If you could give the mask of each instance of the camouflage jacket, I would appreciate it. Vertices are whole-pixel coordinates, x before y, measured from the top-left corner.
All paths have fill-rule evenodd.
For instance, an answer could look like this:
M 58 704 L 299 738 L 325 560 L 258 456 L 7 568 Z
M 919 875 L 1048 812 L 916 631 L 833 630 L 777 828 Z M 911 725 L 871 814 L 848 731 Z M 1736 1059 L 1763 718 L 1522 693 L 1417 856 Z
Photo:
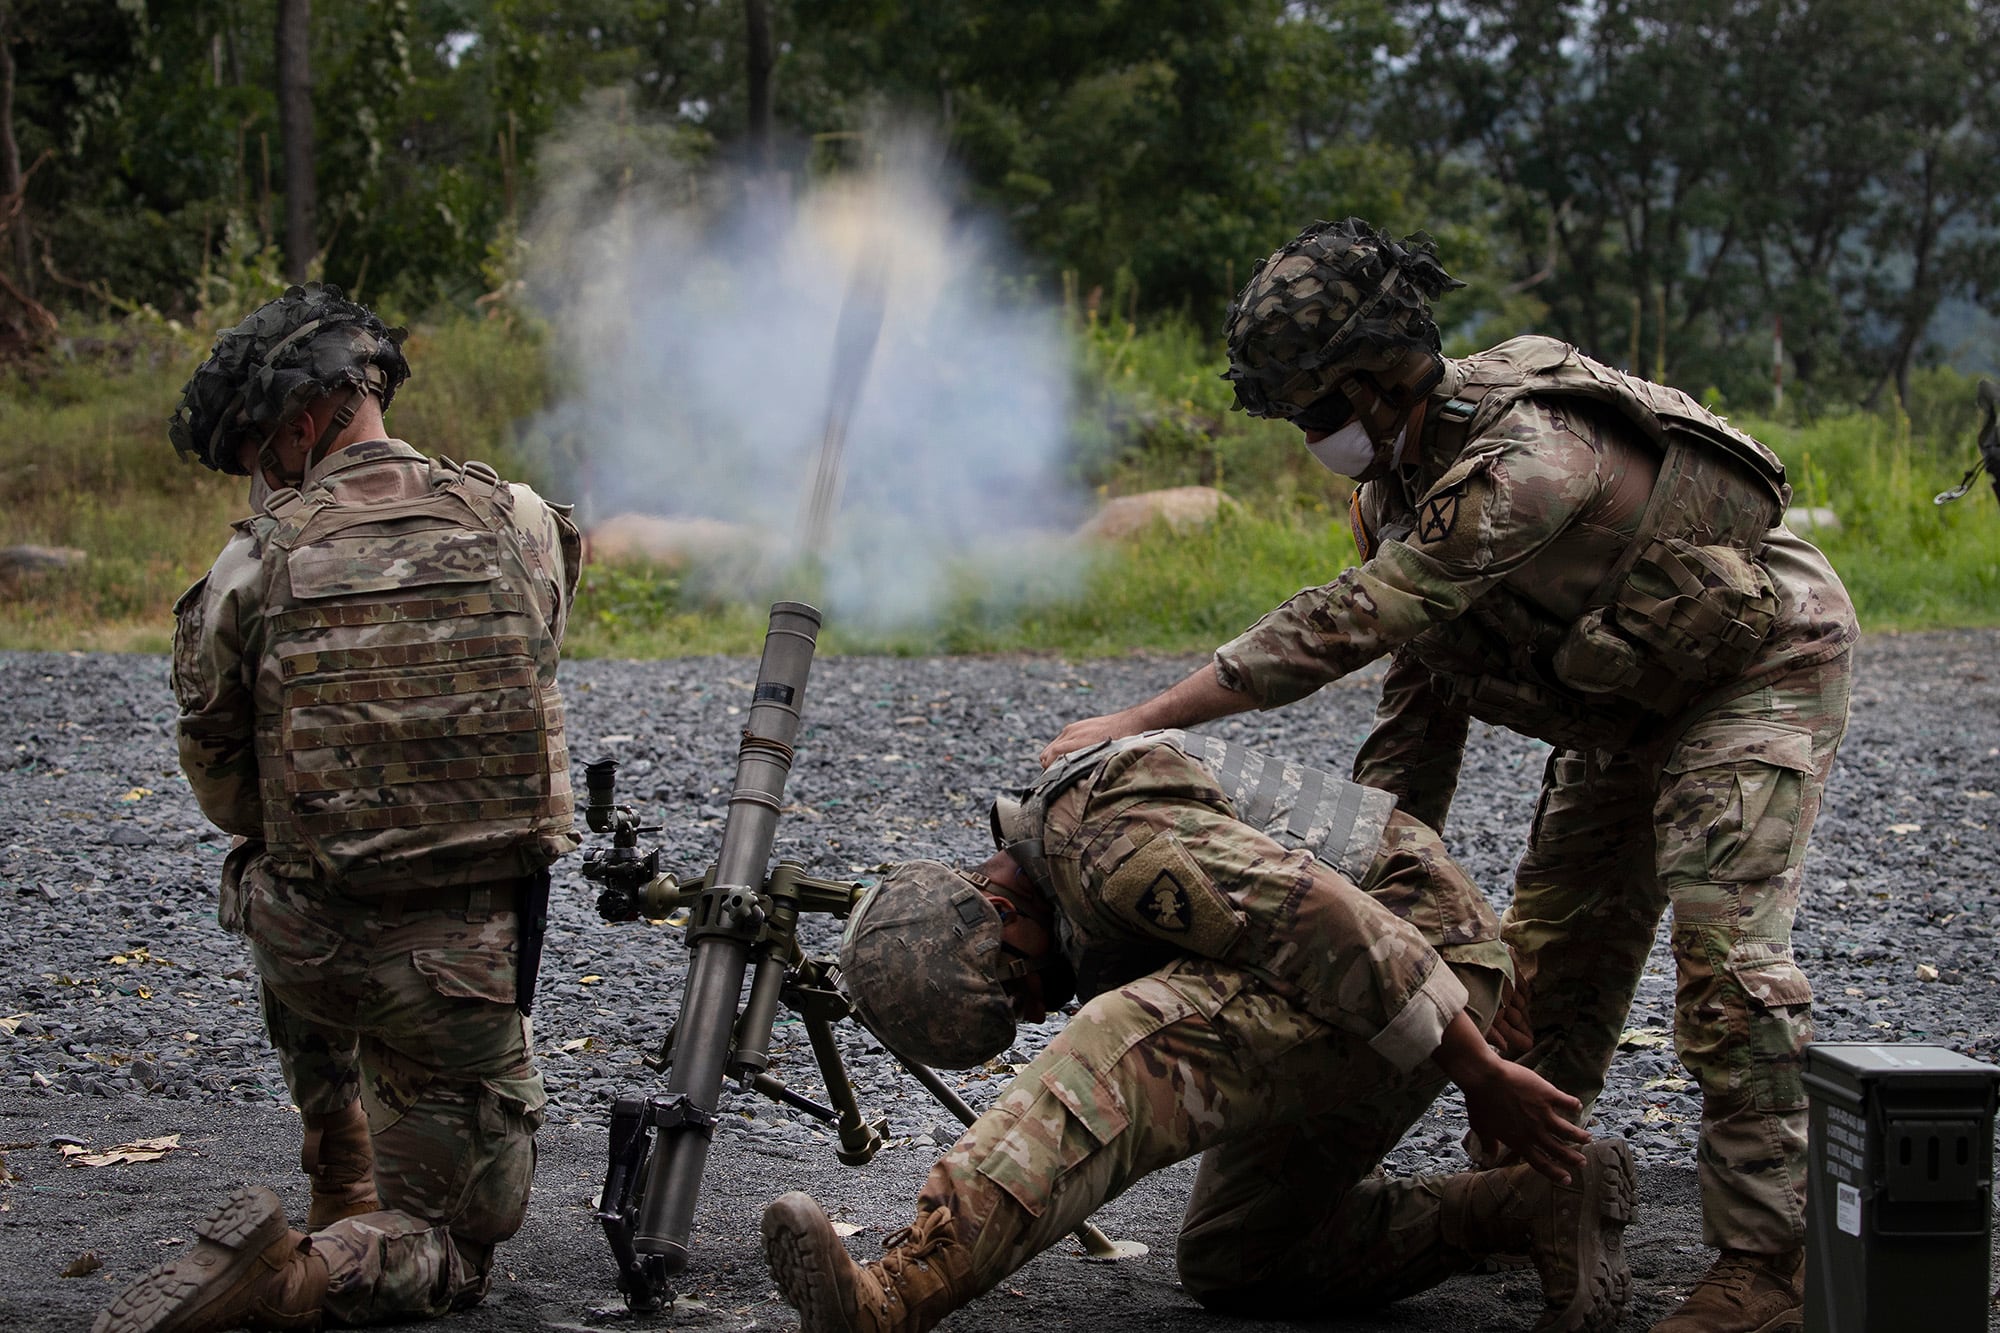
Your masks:
M 1410 1068 L 1434 1051 L 1445 1027 L 1466 1005 L 1467 990 L 1444 961 L 1509 970 L 1493 911 L 1428 830 L 1399 812 L 1391 816 L 1372 867 L 1358 888 L 1304 850 L 1289 850 L 1240 820 L 1209 770 L 1168 741 L 1120 749 L 1048 803 L 1041 837 L 1057 900 L 1059 936 L 1085 998 L 1188 955 L 1219 958 L 1262 980 L 1318 1020 L 1361 1037 L 1398 1068 Z
M 1738 669 L 1686 691 L 1647 676 L 1635 687 L 1588 692 L 1570 687 L 1557 657 L 1566 639 L 1593 617 L 1633 543 L 1662 465 L 1659 446 L 1604 402 L 1557 394 L 1524 393 L 1461 438 L 1440 427 L 1439 407 L 1480 370 L 1478 359 L 1449 362 L 1422 429 L 1389 475 L 1367 482 L 1357 493 L 1353 516 L 1364 561 L 1323 586 L 1302 590 L 1214 654 L 1220 682 L 1270 708 L 1291 702 L 1385 654 L 1395 654 L 1375 731 L 1357 759 L 1356 779 L 1395 792 L 1415 817 L 1441 828 L 1470 716 L 1573 748 L 1623 749 L 1640 744 L 1695 701 L 1744 692 L 1784 672 L 1847 653 L 1857 633 L 1851 603 L 1823 554 L 1779 524 L 1752 545 L 1753 574 L 1767 578 L 1768 623 Z M 1619 374 L 1561 349 L 1596 375 Z
M 261 850 L 268 828 L 259 771 L 258 738 L 283 711 L 286 677 L 271 652 L 267 547 L 278 525 L 268 512 L 258 512 L 234 525 L 236 531 L 208 573 L 177 602 L 172 681 L 179 707 L 178 735 L 181 764 L 204 814 L 221 830 L 252 840 L 251 851 Z M 559 643 L 573 599 L 579 571 L 580 541 L 564 507 L 549 504 L 524 485 L 500 483 L 511 503 L 508 530 L 531 574 L 533 613 Z M 391 505 L 419 498 L 430 491 L 433 464 L 405 442 L 386 440 L 362 443 L 335 453 L 313 473 L 307 493 L 322 485 L 348 504 Z M 554 691 L 552 656 L 545 690 Z

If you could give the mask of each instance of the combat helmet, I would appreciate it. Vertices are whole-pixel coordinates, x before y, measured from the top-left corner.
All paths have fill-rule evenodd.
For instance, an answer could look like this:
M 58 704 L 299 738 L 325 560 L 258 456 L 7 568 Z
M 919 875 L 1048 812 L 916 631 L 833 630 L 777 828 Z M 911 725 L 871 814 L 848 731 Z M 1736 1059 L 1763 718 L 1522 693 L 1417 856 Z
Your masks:
M 274 470 L 268 441 L 278 429 L 320 398 L 346 390 L 346 398 L 312 450 L 316 458 L 348 424 L 365 394 L 376 395 L 385 409 L 410 370 L 400 349 L 408 330 L 388 327 L 363 305 L 347 300 L 339 287 L 321 282 L 292 287 L 217 337 L 210 354 L 184 386 L 181 401 L 169 423 L 169 437 L 182 458 L 192 457 L 210 469 L 244 476 L 237 448 L 246 437 L 260 442 L 265 470 Z
M 840 987 L 863 1021 L 889 1048 L 908 1059 L 943 1068 L 972 1068 L 1008 1049 L 1017 1025 L 1004 982 L 1033 968 L 1033 963 L 1004 956 L 1002 919 L 976 878 L 937 862 L 920 860 L 900 864 L 869 891 L 851 914 L 840 945 Z
M 1391 446 L 1398 424 L 1442 378 L 1441 340 L 1430 302 L 1463 284 L 1444 273 L 1431 238 L 1419 232 L 1398 243 L 1356 217 L 1336 222 L 1316 221 L 1259 264 L 1227 312 L 1225 329 L 1230 366 L 1224 377 L 1233 382 L 1238 405 L 1253 416 L 1284 418 L 1312 431 L 1332 433 L 1358 416 L 1378 450 Z

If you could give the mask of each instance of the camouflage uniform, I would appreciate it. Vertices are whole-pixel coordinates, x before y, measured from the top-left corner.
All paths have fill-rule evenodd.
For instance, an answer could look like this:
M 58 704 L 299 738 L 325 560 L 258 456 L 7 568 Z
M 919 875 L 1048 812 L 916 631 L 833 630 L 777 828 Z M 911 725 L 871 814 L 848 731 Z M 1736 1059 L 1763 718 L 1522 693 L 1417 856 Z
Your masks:
M 948 1206 L 958 1241 L 970 1251 L 971 1295 L 988 1289 L 1147 1173 L 1200 1153 L 1203 1160 L 1177 1255 L 1183 1285 L 1206 1303 L 1272 1310 L 1386 1300 L 1430 1285 L 1466 1265 L 1469 1256 L 1436 1238 L 1435 1211 L 1415 1198 L 1427 1182 L 1390 1181 L 1370 1172 L 1447 1082 L 1429 1058 L 1453 1016 L 1468 1009 L 1483 1029 L 1510 971 L 1496 918 L 1429 829 L 1401 813 L 1391 814 L 1360 889 L 1303 850 L 1289 850 L 1242 821 L 1210 771 L 1167 740 L 1119 750 L 1049 803 L 1042 832 L 1063 946 L 1089 1002 L 935 1166 L 920 1195 L 919 1214 Z
M 1775 502 L 1712 461 L 1667 453 L 1603 397 L 1534 390 L 1534 375 L 1571 385 L 1589 381 L 1685 418 L 1744 457 L 1759 447 L 1674 392 L 1622 376 L 1549 339 L 1520 339 L 1468 361 L 1447 361 L 1422 426 L 1386 472 L 1357 491 L 1354 519 L 1363 562 L 1322 587 L 1304 590 L 1215 653 L 1216 678 L 1268 708 L 1293 701 L 1385 654 L 1394 654 L 1375 729 L 1355 761 L 1356 779 L 1396 792 L 1413 816 L 1443 826 L 1471 716 L 1553 743 L 1529 847 L 1520 864 L 1505 933 L 1532 979 L 1533 1068 L 1589 1106 L 1602 1084 L 1662 911 L 1674 906 L 1677 1051 L 1704 1091 L 1700 1168 L 1705 1237 L 1713 1245 L 1760 1252 L 1791 1251 L 1803 1241 L 1805 1118 L 1798 1054 L 1811 1035 L 1810 990 L 1789 943 L 1806 841 L 1846 722 L 1854 612 L 1836 575 L 1817 549 L 1755 513 Z M 1728 595 L 1719 630 L 1672 636 L 1604 671 L 1603 647 L 1607 585 L 1616 590 L 1616 613 L 1708 614 Z M 1674 493 L 1664 521 L 1653 517 L 1656 476 L 1684 463 L 1705 494 Z M 1482 411 L 1465 399 L 1469 386 L 1519 373 L 1531 387 Z M 1655 532 L 1689 539 L 1652 568 L 1658 545 L 1634 551 L 1644 515 Z
M 242 523 L 208 575 L 178 603 L 174 664 L 182 766 L 207 817 L 243 840 L 225 867 L 221 921 L 249 938 L 262 983 L 265 1022 L 296 1104 L 307 1115 L 332 1113 L 360 1096 L 372 1135 L 382 1208 L 317 1231 L 309 1244 L 329 1265 L 326 1318 L 347 1326 L 437 1314 L 476 1302 L 486 1291 L 493 1247 L 516 1231 L 525 1213 L 545 1092 L 532 1060 L 530 1024 L 516 1006 L 517 896 L 525 877 L 574 844 L 554 661 L 577 578 L 578 538 L 564 511 L 474 468 L 457 470 L 392 439 L 348 446 L 314 470 L 303 486 Z M 285 527 L 324 500 L 386 514 L 421 510 L 443 482 L 471 485 L 493 523 L 489 547 L 477 522 L 451 528 L 419 559 L 379 535 L 315 541 L 312 527 Z M 479 700 L 464 716 L 420 717 L 426 700 Z M 509 782 L 543 786 L 538 798 L 513 798 L 529 817 L 491 797 Z M 496 566 L 480 555 L 439 565 L 437 550 L 502 551 Z M 514 590 L 494 569 L 523 571 L 531 587 Z M 306 604 L 309 581 L 331 599 Z M 510 713 L 483 707 L 495 699 L 518 704 Z

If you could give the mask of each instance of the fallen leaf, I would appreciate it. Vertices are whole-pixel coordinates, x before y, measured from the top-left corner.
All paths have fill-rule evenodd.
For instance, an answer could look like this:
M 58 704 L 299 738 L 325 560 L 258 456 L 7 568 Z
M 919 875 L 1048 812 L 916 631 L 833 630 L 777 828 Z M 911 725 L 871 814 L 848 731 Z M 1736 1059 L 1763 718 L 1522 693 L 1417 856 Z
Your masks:
M 586 985 L 598 983 L 602 981 L 602 975 L 590 974 L 579 977 L 579 984 Z
M 102 1268 L 103 1262 L 100 1256 L 93 1251 L 85 1251 L 74 1259 L 61 1271 L 60 1276 L 66 1278 L 84 1277 Z
M 837 1236 L 844 1237 L 850 1237 L 861 1232 L 864 1228 L 860 1225 L 844 1222 L 833 1222 L 832 1227 Z
M 80 1144 L 66 1143 L 59 1144 L 61 1153 L 75 1166 L 100 1167 L 157 1161 L 178 1148 L 180 1135 L 175 1134 L 122 1144 L 106 1152 L 94 1153 Z
M 1917 980 L 1925 982 L 1933 982 L 1939 979 L 1939 970 L 1933 965 L 1925 963 L 1919 963 L 1916 968 Z
M 1844 988 L 1844 992 L 1846 996 L 1854 998 L 1865 998 L 1866 992 L 1861 988 L 1849 986 Z
M 1899 835 L 1905 835 L 1919 831 L 1922 826 L 1917 823 L 1899 823 L 1886 826 L 1888 832 Z
M 1621 1033 L 1618 1044 L 1621 1049 L 1645 1049 L 1663 1046 L 1669 1042 L 1670 1036 L 1666 1029 L 1657 1027 L 1626 1029 Z
M 140 786 L 132 788 L 120 798 L 121 802 L 130 803 L 139 801 L 152 794 L 152 789 Z
M 1981 789 L 1967 790 L 1965 794 L 1968 798 L 1976 800 L 1983 800 L 1992 799 L 1995 795 L 1994 791 Z
M 1648 1108 L 1642 1116 L 1642 1122 L 1651 1124 L 1677 1123 L 1677 1119 L 1661 1107 L 1654 1106 Z
M 22 1022 L 31 1016 L 28 1012 L 0 1018 L 0 1031 L 10 1035 L 14 1034 Z
M 1644 1084 L 1645 1089 L 1650 1090 L 1663 1089 L 1677 1092 L 1686 1090 L 1691 1084 L 1689 1080 L 1678 1076 L 1667 1075 L 1654 1078 Z
M 586 1037 L 565 1041 L 560 1044 L 558 1049 L 564 1052 L 572 1052 L 590 1048 L 592 1038 Z

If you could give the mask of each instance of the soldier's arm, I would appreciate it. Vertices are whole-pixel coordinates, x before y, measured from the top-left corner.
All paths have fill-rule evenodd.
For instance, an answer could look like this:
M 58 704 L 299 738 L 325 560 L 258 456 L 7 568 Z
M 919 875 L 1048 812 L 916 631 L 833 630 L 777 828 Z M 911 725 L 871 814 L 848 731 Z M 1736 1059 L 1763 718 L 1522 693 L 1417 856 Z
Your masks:
M 1304 589 L 1215 653 L 1215 674 L 1221 686 L 1249 697 L 1257 707 L 1270 708 L 1297 700 L 1465 611 L 1482 593 L 1541 553 L 1599 492 L 1598 452 L 1559 412 L 1530 400 L 1511 408 L 1417 504 L 1416 527 L 1407 540 L 1385 540 L 1369 559 L 1321 587 Z
M 1463 708 L 1446 702 L 1437 691 L 1429 671 L 1413 659 L 1398 654 L 1385 677 L 1375 725 L 1354 757 L 1353 780 L 1394 793 L 1401 809 L 1441 833 L 1455 792 L 1469 726 L 1469 716 Z
M 1087 812 L 1089 847 L 1082 856 L 1083 887 L 1096 914 L 1141 937 L 1237 966 L 1261 978 L 1320 1020 L 1362 1038 L 1399 1069 L 1412 1068 L 1435 1051 L 1447 1026 L 1465 1007 L 1468 993 L 1417 929 L 1304 851 L 1291 851 L 1225 813 L 1228 804 L 1207 772 L 1170 747 L 1159 747 L 1106 764 L 1090 794 L 1091 811 L 1117 812 L 1099 824 Z
M 544 616 L 558 643 L 562 640 L 581 573 L 581 536 L 571 517 L 571 506 L 550 503 L 528 486 L 512 482 L 514 524 L 521 537 L 522 549 L 536 575 Z
M 172 681 L 179 709 L 177 736 L 181 767 L 205 816 L 223 832 L 260 839 L 263 829 L 256 763 L 254 702 L 250 680 L 256 658 L 246 652 L 244 590 L 245 568 L 238 543 L 232 542 L 209 575 L 189 589 L 176 605 Z

